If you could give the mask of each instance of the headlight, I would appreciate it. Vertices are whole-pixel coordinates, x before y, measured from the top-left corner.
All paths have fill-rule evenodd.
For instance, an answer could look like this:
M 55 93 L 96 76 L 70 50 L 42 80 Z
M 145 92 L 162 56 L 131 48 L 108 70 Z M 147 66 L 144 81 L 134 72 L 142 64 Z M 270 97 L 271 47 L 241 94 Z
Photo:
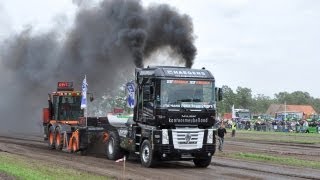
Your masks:
M 207 142 L 207 144 L 213 144 L 213 140 L 214 136 L 213 129 L 208 129 Z
M 168 131 L 167 129 L 162 129 L 162 144 L 169 144 L 169 140 Z

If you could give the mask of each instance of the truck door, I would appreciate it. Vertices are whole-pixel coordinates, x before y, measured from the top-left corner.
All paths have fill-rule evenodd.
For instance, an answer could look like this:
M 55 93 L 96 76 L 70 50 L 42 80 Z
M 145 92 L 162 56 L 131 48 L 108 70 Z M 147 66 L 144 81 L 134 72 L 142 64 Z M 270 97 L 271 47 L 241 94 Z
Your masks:
M 146 123 L 151 125 L 154 120 L 154 86 L 150 83 L 143 85 L 142 92 L 142 121 Z

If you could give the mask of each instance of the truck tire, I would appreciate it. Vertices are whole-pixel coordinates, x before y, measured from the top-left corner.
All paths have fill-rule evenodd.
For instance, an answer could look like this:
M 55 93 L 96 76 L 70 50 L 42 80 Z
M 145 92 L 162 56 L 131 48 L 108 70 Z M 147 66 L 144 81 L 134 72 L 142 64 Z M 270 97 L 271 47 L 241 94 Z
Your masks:
M 213 138 L 213 142 L 214 146 L 213 144 L 213 148 L 212 157 L 214 155 L 216 151 L 217 143 L 216 137 L 214 134 Z
M 123 154 L 120 145 L 120 138 L 116 132 L 112 131 L 110 131 L 109 134 L 109 138 L 106 143 L 105 147 L 105 151 L 108 159 L 112 160 L 116 160 L 122 158 L 123 156 Z
M 52 126 L 50 126 L 48 134 L 48 145 L 49 149 L 54 149 L 55 147 L 55 134 L 54 127 Z
M 155 166 L 156 162 L 152 148 L 151 144 L 149 140 L 144 140 L 141 147 L 140 151 L 140 155 L 141 163 L 143 166 L 148 168 L 153 167 Z
M 208 167 L 211 163 L 212 157 L 211 156 L 204 159 L 193 159 L 193 161 L 196 167 L 204 168 Z
M 63 137 L 64 137 L 60 129 L 60 127 L 57 127 L 55 131 L 55 148 L 58 150 L 62 150 L 63 144 Z

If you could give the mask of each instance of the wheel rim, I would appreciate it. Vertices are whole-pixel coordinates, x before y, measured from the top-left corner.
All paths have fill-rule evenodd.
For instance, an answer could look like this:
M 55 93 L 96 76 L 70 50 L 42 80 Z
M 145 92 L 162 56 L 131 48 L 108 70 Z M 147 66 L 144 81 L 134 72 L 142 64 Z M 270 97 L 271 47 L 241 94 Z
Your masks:
M 148 146 L 146 145 L 145 145 L 142 150 L 142 157 L 144 162 L 148 162 L 150 157 L 150 150 Z
M 110 138 L 108 145 L 108 150 L 109 154 L 113 154 L 114 150 L 114 139 L 112 138 Z

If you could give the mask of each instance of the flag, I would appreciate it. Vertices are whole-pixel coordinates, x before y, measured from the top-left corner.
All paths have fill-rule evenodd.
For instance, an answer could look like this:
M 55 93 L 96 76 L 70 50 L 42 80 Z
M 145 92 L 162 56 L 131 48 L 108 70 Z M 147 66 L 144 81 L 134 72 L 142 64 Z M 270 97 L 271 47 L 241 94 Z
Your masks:
M 128 82 L 126 86 L 127 86 L 127 91 L 128 95 L 127 100 L 127 106 L 132 109 L 134 108 L 135 102 L 135 86 L 133 82 Z
M 235 119 L 236 117 L 234 106 L 233 104 L 232 109 L 232 119 Z
M 87 106 L 87 95 L 88 85 L 86 79 L 86 75 L 85 77 L 82 84 L 82 94 L 81 105 L 81 109 L 85 109 Z

